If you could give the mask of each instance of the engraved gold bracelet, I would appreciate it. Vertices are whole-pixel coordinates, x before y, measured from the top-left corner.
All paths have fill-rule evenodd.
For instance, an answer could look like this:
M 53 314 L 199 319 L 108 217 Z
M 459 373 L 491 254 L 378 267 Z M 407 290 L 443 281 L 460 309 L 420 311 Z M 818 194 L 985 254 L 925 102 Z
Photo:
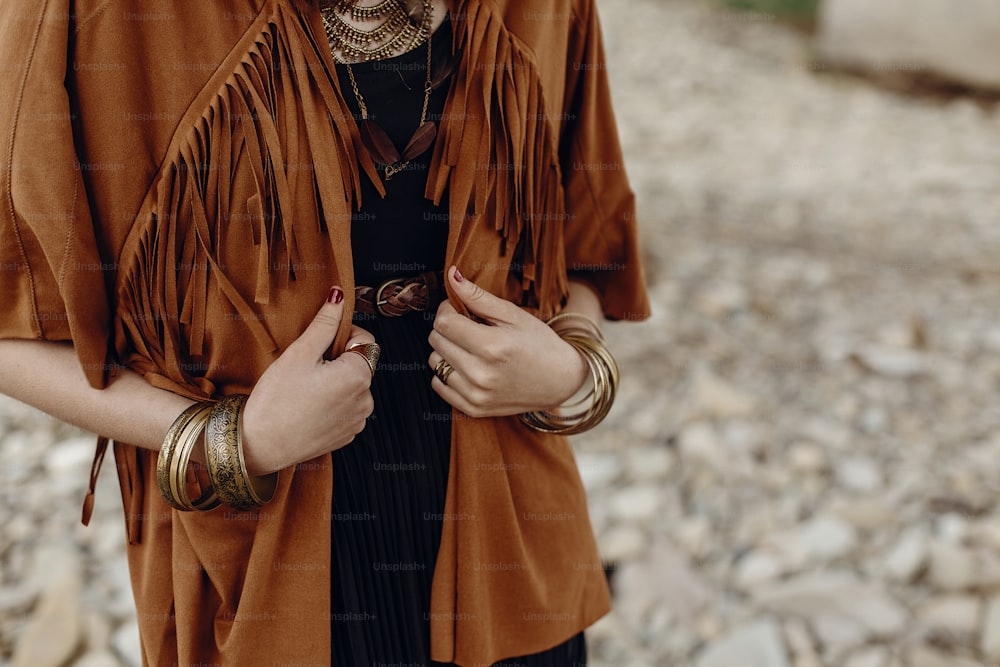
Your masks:
M 205 431 L 205 444 L 209 475 L 216 492 L 222 501 L 238 509 L 245 509 L 262 505 L 271 500 L 276 488 L 278 473 L 252 478 L 247 471 L 243 452 L 242 433 L 242 411 L 248 397 L 244 395 L 234 395 L 221 400 L 212 408 Z

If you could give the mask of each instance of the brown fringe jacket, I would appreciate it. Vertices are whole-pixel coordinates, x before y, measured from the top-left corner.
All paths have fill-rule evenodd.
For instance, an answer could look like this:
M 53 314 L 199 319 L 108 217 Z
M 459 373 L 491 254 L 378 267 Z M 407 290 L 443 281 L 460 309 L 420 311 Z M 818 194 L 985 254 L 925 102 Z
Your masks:
M 353 286 L 349 231 L 352 207 L 362 206 L 359 183 L 375 176 L 337 83 L 318 13 L 283 0 L 222 0 L 176 3 L 165 0 L 5 0 L 0 15 L 0 48 L 7 84 L 0 103 L 3 204 L 0 223 L 0 337 L 72 341 L 91 385 L 100 388 L 118 363 L 139 372 L 153 385 L 197 399 L 244 392 L 310 321 L 331 283 Z M 447 202 L 452 216 L 446 259 L 487 289 L 547 319 L 564 304 L 569 271 L 596 286 L 608 318 L 639 320 L 649 313 L 635 235 L 633 197 L 622 169 L 594 0 L 454 0 L 454 52 L 463 56 L 452 81 L 428 180 L 426 196 Z M 276 499 L 256 512 L 179 513 L 165 506 L 154 484 L 155 455 L 121 442 L 115 445 L 128 531 L 130 565 L 146 664 L 323 664 L 329 661 L 330 514 L 333 478 L 329 455 L 281 473 Z M 565 439 L 530 432 L 515 418 L 471 419 L 455 413 L 444 528 L 429 613 L 434 660 L 476 665 L 546 649 L 570 637 L 609 611 L 609 599 L 573 455 Z M 519 563 L 522 567 L 495 572 L 476 563 Z M 342 350 L 350 323 L 346 320 L 335 345 Z

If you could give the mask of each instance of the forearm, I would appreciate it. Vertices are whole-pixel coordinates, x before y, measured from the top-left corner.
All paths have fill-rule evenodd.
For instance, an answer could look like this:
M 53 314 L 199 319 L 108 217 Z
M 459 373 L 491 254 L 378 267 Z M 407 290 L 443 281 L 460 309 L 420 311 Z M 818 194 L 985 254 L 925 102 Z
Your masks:
M 0 340 L 0 392 L 41 410 L 61 420 L 92 432 L 148 449 L 158 450 L 166 433 L 174 419 L 193 402 L 188 399 L 150 385 L 137 373 L 123 369 L 116 372 L 104 390 L 93 389 L 87 381 L 73 348 L 67 344 L 30 340 Z
M 601 304 L 597 293 L 587 282 L 570 278 L 569 283 L 569 295 L 566 306 L 562 312 L 569 313 L 577 313 L 588 317 L 599 326 L 604 318 Z

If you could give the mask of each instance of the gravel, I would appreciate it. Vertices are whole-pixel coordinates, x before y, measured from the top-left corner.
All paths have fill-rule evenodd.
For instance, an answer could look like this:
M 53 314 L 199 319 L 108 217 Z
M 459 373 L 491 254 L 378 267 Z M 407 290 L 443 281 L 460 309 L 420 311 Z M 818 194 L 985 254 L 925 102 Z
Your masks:
M 994 222 L 1000 195 L 1000 109 L 970 100 L 909 98 L 812 65 L 810 39 L 764 15 L 732 13 L 696 0 L 634 0 L 627 5 L 601 0 L 619 125 L 640 207 L 641 234 L 655 314 L 647 324 L 609 324 L 608 339 L 622 366 L 623 383 L 616 406 L 604 426 L 575 440 L 598 539 L 612 575 L 616 609 L 588 632 L 592 666 L 877 667 L 981 665 L 1000 658 L 1000 514 L 995 507 L 1000 440 L 999 226 Z M 89 436 L 0 397 L 0 665 L 137 665 L 135 624 L 124 558 L 124 530 L 116 479 L 109 468 L 101 477 L 92 526 L 79 526 L 80 503 L 93 443 Z

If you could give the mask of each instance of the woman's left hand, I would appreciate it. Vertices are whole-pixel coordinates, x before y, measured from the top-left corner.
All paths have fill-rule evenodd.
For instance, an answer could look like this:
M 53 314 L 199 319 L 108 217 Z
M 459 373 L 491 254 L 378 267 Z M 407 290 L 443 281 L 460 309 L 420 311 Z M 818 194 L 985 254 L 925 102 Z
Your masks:
M 558 406 L 576 393 L 588 376 L 588 367 L 582 356 L 547 325 L 512 302 L 499 298 L 465 278 L 453 267 L 447 274 L 457 296 L 478 320 L 461 315 L 447 299 L 438 307 L 434 328 L 429 337 L 433 351 L 428 360 L 433 370 L 443 358 L 453 367 L 445 385 L 436 375 L 431 386 L 449 404 L 471 417 L 506 416 Z

